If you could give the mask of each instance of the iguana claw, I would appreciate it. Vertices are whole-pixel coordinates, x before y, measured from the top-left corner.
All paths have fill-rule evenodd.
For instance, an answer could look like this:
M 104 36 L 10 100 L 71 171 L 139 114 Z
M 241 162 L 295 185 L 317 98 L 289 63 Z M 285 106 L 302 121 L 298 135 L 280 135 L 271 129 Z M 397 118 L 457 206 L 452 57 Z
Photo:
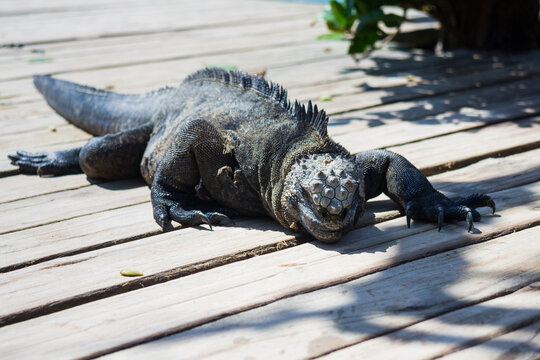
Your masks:
M 207 215 L 200 211 L 198 211 L 198 215 L 201 221 L 209 226 L 210 230 L 213 230 L 211 221 L 210 220 Z
M 492 210 L 492 214 L 495 214 L 496 210 L 496 206 L 494 201 L 491 198 L 487 201 L 486 206 L 487 206 L 491 208 Z
M 444 210 L 440 205 L 438 208 L 438 229 L 439 233 L 441 231 L 444 219 Z
M 473 227 L 473 218 L 472 211 L 469 209 L 466 216 L 466 220 L 468 224 L 468 232 L 472 232 L 471 231 Z

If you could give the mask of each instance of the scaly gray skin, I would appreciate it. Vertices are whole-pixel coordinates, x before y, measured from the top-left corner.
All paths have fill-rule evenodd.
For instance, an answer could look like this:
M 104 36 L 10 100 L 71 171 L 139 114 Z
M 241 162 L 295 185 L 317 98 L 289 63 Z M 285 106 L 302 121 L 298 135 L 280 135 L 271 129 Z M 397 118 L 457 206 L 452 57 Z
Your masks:
M 455 201 L 450 200 L 434 189 L 428 181 L 413 165 L 397 154 L 381 150 L 353 155 L 327 136 L 327 116 L 311 104 L 290 106 L 285 89 L 260 77 L 239 72 L 214 69 L 203 69 L 191 75 L 177 88 L 167 88 L 144 95 L 123 95 L 55 79 L 48 76 L 34 76 L 34 83 L 50 105 L 61 115 L 80 128 L 98 136 L 80 148 L 50 153 L 29 153 L 20 151 L 8 158 L 24 172 L 45 175 L 56 175 L 83 172 L 90 177 L 112 179 L 141 175 L 150 186 L 154 218 L 164 231 L 172 229 L 171 220 L 188 227 L 204 223 L 211 225 L 230 220 L 233 215 L 270 215 L 287 228 L 308 233 L 324 242 L 335 242 L 351 229 L 363 213 L 365 201 L 384 192 L 405 209 L 408 226 L 411 218 L 438 222 L 440 231 L 443 221 L 467 220 L 470 228 L 480 216 L 475 207 L 488 206 L 495 210 L 495 204 L 489 196 L 477 194 Z

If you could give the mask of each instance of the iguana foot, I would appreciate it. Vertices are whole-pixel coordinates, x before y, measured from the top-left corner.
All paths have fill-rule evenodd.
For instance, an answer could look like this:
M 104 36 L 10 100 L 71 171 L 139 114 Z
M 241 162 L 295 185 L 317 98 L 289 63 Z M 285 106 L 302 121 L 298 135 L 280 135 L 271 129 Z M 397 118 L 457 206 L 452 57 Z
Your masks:
M 235 224 L 227 215 L 217 212 L 204 212 L 200 210 L 187 210 L 183 209 L 178 205 L 173 205 L 169 207 L 164 205 L 154 207 L 154 217 L 159 226 L 160 225 L 164 232 L 174 230 L 170 220 L 175 221 L 182 225 L 182 227 L 195 226 L 203 224 L 208 224 L 211 230 L 213 225 L 216 225 L 224 221 L 230 222 L 231 224 Z
M 165 232 L 173 230 L 172 221 L 178 222 L 182 227 L 195 226 L 203 224 L 208 224 L 212 230 L 212 226 L 224 222 L 234 223 L 229 216 L 236 216 L 236 211 L 221 207 L 212 201 L 198 201 L 192 194 L 168 191 L 159 185 L 153 185 L 151 192 L 154 219 L 163 230 Z
M 68 174 L 81 173 L 82 171 L 80 167 L 78 157 L 81 148 L 67 150 L 48 153 L 44 152 L 38 152 L 34 153 L 23 151 L 17 151 L 15 155 L 7 155 L 13 165 L 19 166 L 20 172 L 28 174 L 36 174 L 40 176 L 45 175 L 63 175 Z
M 474 194 L 464 198 L 453 201 L 440 193 L 434 192 L 415 198 L 407 203 L 405 211 L 407 224 L 409 228 L 411 219 L 418 219 L 437 222 L 439 232 L 444 222 L 452 222 L 466 220 L 468 224 L 468 231 L 471 232 L 474 222 L 480 220 L 481 216 L 475 209 L 479 207 L 490 207 L 495 213 L 496 207 L 494 201 L 488 195 L 480 194 Z

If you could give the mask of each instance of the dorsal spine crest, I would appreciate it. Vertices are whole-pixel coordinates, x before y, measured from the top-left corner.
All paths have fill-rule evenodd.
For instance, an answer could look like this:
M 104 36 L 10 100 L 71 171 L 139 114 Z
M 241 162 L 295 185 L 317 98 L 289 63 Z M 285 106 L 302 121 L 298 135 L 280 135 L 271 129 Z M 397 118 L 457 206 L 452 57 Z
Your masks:
M 234 70 L 227 70 L 219 68 L 205 68 L 189 75 L 183 82 L 188 82 L 200 80 L 208 80 L 219 81 L 228 84 L 233 84 L 251 90 L 255 91 L 268 98 L 276 102 L 294 118 L 298 122 L 312 126 L 325 143 L 329 140 L 327 131 L 328 119 L 324 110 L 320 110 L 309 101 L 307 107 L 296 100 L 293 107 L 287 96 L 287 91 L 280 85 L 273 82 L 269 82 L 262 77 L 257 75 L 251 75 L 247 73 Z

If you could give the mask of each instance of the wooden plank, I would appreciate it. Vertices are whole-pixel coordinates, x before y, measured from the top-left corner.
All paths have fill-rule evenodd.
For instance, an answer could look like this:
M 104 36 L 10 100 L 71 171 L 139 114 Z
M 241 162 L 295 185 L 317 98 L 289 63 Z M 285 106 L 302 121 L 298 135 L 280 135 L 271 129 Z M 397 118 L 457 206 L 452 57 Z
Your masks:
M 218 32 L 214 29 L 199 29 L 177 33 L 108 38 L 95 40 L 57 43 L 27 47 L 12 52 L 17 55 L 11 58 L 4 56 L 0 62 L 0 81 L 22 79 L 37 73 L 56 74 L 77 71 L 81 71 L 174 60 L 242 51 L 277 47 L 285 45 L 315 42 L 316 36 L 322 32 L 321 26 L 315 27 L 309 26 L 309 19 L 286 18 L 278 23 L 259 23 L 223 28 Z M 48 61 L 36 61 L 43 58 Z M 36 54 L 37 49 L 40 53 Z
M 219 267 L 150 287 L 108 298 L 0 328 L 0 353 L 23 356 L 39 353 L 46 357 L 80 357 L 134 344 L 154 337 L 172 333 L 218 319 L 226 314 L 233 314 L 267 304 L 280 299 L 341 283 L 433 254 L 479 242 L 540 223 L 540 183 L 492 194 L 503 209 L 497 216 L 489 216 L 484 219 L 481 234 L 467 234 L 461 225 L 447 227 L 439 234 L 432 224 L 416 224 L 407 230 L 401 219 L 350 232 L 338 245 L 303 244 L 274 253 Z M 14 281 L 3 286 L 17 286 Z M 28 344 L 28 336 L 35 340 Z M 61 282 L 72 282 L 65 278 Z M 5 275 L 16 274 L 18 270 Z M 27 299 L 21 295 L 19 299 Z
M 313 69 L 308 66 L 297 69 L 278 69 L 279 71 L 268 71 L 268 77 L 289 86 L 301 87 L 327 84 L 331 86 L 335 82 L 356 78 L 360 81 L 352 88 L 348 89 L 338 84 L 340 91 L 335 91 L 335 95 L 356 93 L 375 88 L 379 86 L 387 89 L 397 85 L 413 85 L 425 78 L 424 71 L 420 65 L 426 65 L 428 69 L 434 66 L 432 73 L 438 73 L 441 79 L 431 78 L 432 89 L 425 89 L 420 95 L 434 95 L 438 85 L 437 80 L 444 80 L 442 86 L 450 80 L 460 74 L 462 70 L 455 72 L 454 61 L 459 65 L 461 56 L 469 57 L 469 62 L 462 66 L 474 70 L 480 69 L 482 64 L 489 64 L 484 70 L 492 69 L 494 74 L 504 73 L 505 69 L 520 63 L 524 63 L 532 61 L 539 56 L 540 52 L 527 53 L 527 55 L 504 57 L 478 57 L 474 54 L 463 52 L 440 58 L 440 63 L 425 63 L 430 57 L 423 53 L 409 52 L 393 52 L 393 58 L 389 56 L 381 59 L 373 58 L 354 66 L 344 64 L 336 73 L 335 68 L 326 69 L 322 66 L 318 69 Z M 404 61 L 408 63 L 408 67 L 400 68 L 395 77 L 386 77 L 377 82 L 366 74 L 374 76 L 381 72 L 387 74 L 398 65 Z M 305 97 L 317 97 L 329 95 L 322 87 L 315 93 L 307 89 Z M 414 81 L 408 81 L 407 76 L 412 74 Z M 289 79 L 294 79 L 294 84 L 284 82 Z M 521 65 L 517 65 L 519 70 L 515 72 L 516 76 L 521 69 Z M 365 100 L 366 104 L 374 106 L 372 102 Z M 485 84 L 480 79 L 479 85 Z M 299 96 L 300 92 L 292 95 Z M 469 83 L 465 77 L 465 84 Z M 476 87 L 473 82 L 471 87 Z
M 0 194 L 1 199 L 0 204 L 47 194 L 63 191 L 76 189 L 92 185 L 84 174 L 68 175 L 64 176 L 38 177 L 34 175 L 18 174 L 20 175 L 0 178 L 1 189 Z M 92 179 L 94 183 L 103 182 L 96 179 Z
M 66 220 L 8 234 L 0 235 L 0 258 L 4 259 L 0 271 L 6 271 L 55 258 L 65 256 L 140 238 L 146 234 L 155 233 L 158 229 L 152 218 L 150 202 Z M 540 149 L 502 158 L 487 159 L 462 169 L 447 172 L 430 178 L 436 187 L 444 192 L 464 195 L 477 192 L 486 193 L 496 192 L 534 182 L 540 181 Z M 19 193 L 24 189 L 53 191 L 62 179 L 57 177 L 38 179 L 28 176 L 19 176 L 0 179 L 0 183 L 4 189 L 12 184 L 12 192 Z M 395 204 L 388 200 L 380 200 L 383 196 L 368 203 L 364 217 L 361 219 L 360 226 L 365 226 L 401 216 Z M 78 187 L 78 181 L 85 182 L 83 175 L 65 177 L 68 186 Z M 20 189 L 14 186 L 20 183 Z M 116 225 L 121 221 L 122 227 Z M 27 190 L 21 196 L 28 194 Z M 259 226 L 265 227 L 264 222 Z M 258 226 L 256 221 L 253 226 Z
M 474 359 L 479 360 L 502 359 L 527 360 L 532 360 L 537 359 L 540 352 L 540 320 L 536 320 L 533 324 L 491 339 L 482 343 L 441 357 L 442 360 L 455 360 Z
M 474 344 L 504 333 L 535 320 L 540 320 L 540 309 L 538 305 L 538 299 L 540 295 L 540 283 L 536 282 L 514 293 L 500 297 L 437 317 L 411 326 L 386 336 L 379 337 L 328 355 L 322 359 L 357 359 L 376 353 L 379 359 L 394 359 L 398 356 L 411 357 L 422 359 L 435 358 L 469 345 Z M 529 245 L 534 243 L 534 238 L 530 237 Z
M 413 85 L 402 85 L 389 88 L 372 90 L 362 93 L 363 97 L 359 97 L 354 93 L 335 97 L 330 101 L 325 103 L 324 108 L 330 114 L 339 114 L 387 103 L 407 100 L 420 97 L 431 96 L 452 91 L 458 91 L 475 87 L 480 87 L 495 84 L 501 82 L 520 79 L 540 74 L 540 70 L 533 65 L 539 61 L 534 59 L 529 62 L 522 62 L 517 65 L 500 68 L 480 69 L 475 69 L 470 73 L 449 77 L 443 80 L 440 76 Z
M 423 172 L 428 175 L 463 166 L 484 158 L 494 156 L 502 156 L 540 147 L 540 117 L 534 117 L 517 121 L 505 122 L 478 129 L 469 130 L 399 146 L 391 147 L 387 149 L 402 155 L 414 164 L 420 164 Z M 342 142 L 352 153 L 357 151 L 357 146 L 351 142 Z
M 303 87 L 293 94 L 300 99 L 316 99 L 321 96 L 349 95 L 372 89 L 389 88 L 404 86 L 413 86 L 419 84 L 435 84 L 447 81 L 455 77 L 491 69 L 502 69 L 516 65 L 525 61 L 529 61 L 538 56 L 525 56 L 517 57 L 513 55 L 509 56 L 492 58 L 488 57 L 474 58 L 473 54 L 459 53 L 448 57 L 442 57 L 440 62 L 431 64 L 427 61 L 429 57 L 422 56 L 421 61 L 414 61 L 414 57 L 408 60 L 411 66 L 392 71 L 391 75 L 381 78 L 365 75 L 376 75 L 371 73 L 370 68 L 365 69 L 366 74 L 362 75 L 363 65 L 356 68 L 348 69 L 348 77 L 338 82 L 328 82 L 308 87 Z M 387 70 L 393 69 L 398 64 L 392 64 Z M 382 61 L 374 61 L 378 64 Z M 375 65 L 370 67 L 377 68 Z
M 160 233 L 160 229 L 152 218 L 152 205 L 147 202 L 137 205 L 133 205 L 74 218 L 11 233 L 0 235 L 0 272 L 3 272 L 60 257 L 86 252 L 95 249 L 110 246 L 121 243 Z M 178 232 L 175 236 L 182 236 Z
M 83 1 L 55 0 L 44 2 L 37 0 L 16 0 L 18 1 L 2 2 L 0 9 L 0 16 L 7 16 L 17 14 L 52 12 L 56 13 L 60 12 L 79 11 L 84 11 L 100 9 L 123 9 L 127 6 L 134 8 L 147 8 L 153 6 L 167 6 L 179 2 L 172 0 L 158 0 L 154 1 L 144 0 L 116 0 L 113 2 L 105 0 L 97 0 L 89 4 Z M 213 1 L 208 1 L 216 6 L 220 2 Z
M 500 296 L 525 286 L 538 279 L 535 269 L 540 263 L 534 256 L 540 253 L 540 248 L 535 246 L 532 254 L 518 254 L 516 247 L 527 253 L 535 239 L 534 228 L 483 243 L 458 249 L 415 261 L 336 286 L 285 299 L 260 308 L 222 319 L 207 325 L 109 355 L 108 359 L 166 357 L 179 353 L 183 359 L 193 358 L 243 358 L 254 356 L 259 359 L 287 359 L 314 358 L 334 350 L 389 332 L 391 333 L 330 354 L 329 359 L 355 359 L 375 357 L 383 359 L 410 358 L 420 359 L 431 358 L 437 355 L 423 352 L 426 348 L 464 342 L 478 336 L 478 332 L 493 332 L 496 325 L 521 324 L 534 316 L 540 317 L 540 309 L 535 305 L 538 292 L 522 291 L 506 296 Z M 489 322 L 490 326 L 472 326 L 481 319 Z M 434 319 L 422 321 L 439 314 L 445 314 Z M 512 260 L 500 256 L 505 252 Z M 440 328 L 426 325 L 436 323 Z M 381 346 L 368 346 L 371 342 Z M 466 309 L 449 312 L 462 307 Z
M 538 181 L 540 181 L 540 149 L 537 149 L 502 158 L 488 158 L 463 168 L 446 172 L 436 175 L 430 176 L 429 179 L 436 189 L 445 193 L 487 193 L 511 188 Z
M 361 130 L 357 130 L 337 135 L 332 135 L 332 130 L 340 126 L 329 126 L 330 134 L 338 143 L 349 144 L 355 143 L 354 148 L 355 153 L 372 149 L 393 147 L 453 133 L 474 129 L 509 120 L 524 118 L 540 114 L 540 96 L 533 96 L 528 98 L 493 104 L 486 110 L 468 108 L 453 112 L 445 113 L 433 118 L 427 118 L 414 121 L 399 122 L 383 126 L 378 126 Z M 362 141 L 357 141 L 361 135 Z
M 502 107 L 502 111 L 508 108 L 504 106 L 505 102 L 509 109 L 512 105 L 522 107 L 528 113 L 534 116 L 534 109 L 528 110 L 521 101 L 527 102 L 529 98 L 536 95 L 540 89 L 540 82 L 538 76 L 527 79 L 521 79 L 517 81 L 476 88 L 427 97 L 416 98 L 411 100 L 381 105 L 375 107 L 332 116 L 329 125 L 329 133 L 333 136 L 344 134 L 354 131 L 362 131 L 383 125 L 391 125 L 405 121 L 411 121 L 424 119 L 445 120 L 449 121 L 460 116 L 467 116 L 486 117 L 490 114 L 498 117 L 499 110 L 494 111 L 494 107 Z
M 327 41 L 320 41 L 293 45 L 284 45 L 276 48 L 247 50 L 230 53 L 217 54 L 191 58 L 167 61 L 156 63 L 141 64 L 70 73 L 60 76 L 64 79 L 97 87 L 115 86 L 115 90 L 122 92 L 144 92 L 168 85 L 176 86 L 189 74 L 201 68 L 215 64 L 220 65 L 233 65 L 245 71 L 256 72 L 266 68 L 297 64 L 344 56 L 347 44 L 343 42 Z M 36 101 L 40 97 L 28 79 L 6 81 L 0 82 L 0 90 L 2 94 L 0 98 L 0 105 L 11 105 Z
M 2 129 L 0 133 L 0 136 L 11 135 L 19 133 L 34 131 L 41 131 L 46 129 L 50 129 L 51 126 L 56 127 L 62 126 L 67 124 L 67 121 L 57 114 L 49 107 L 45 105 L 42 101 L 23 105 L 12 105 L 0 106 L 0 122 Z
M 300 16 L 313 17 L 321 7 L 307 4 L 298 4 L 258 1 L 237 1 L 224 3 L 219 1 L 201 2 L 184 1 L 174 2 L 165 7 L 159 7 L 149 6 L 145 8 L 132 8 L 128 6 L 121 11 L 117 9 L 102 9 L 94 11 L 74 11 L 66 12 L 60 18 L 53 13 L 34 13 L 10 16 L 2 18 L 4 37 L 3 42 L 30 44 L 121 35 L 177 31 L 198 27 L 221 26 L 243 22 L 275 21 L 285 17 L 296 17 Z
M 61 197 L 53 193 L 6 203 L 0 205 L 0 211 L 3 215 L 0 219 L 0 234 L 2 234 L 72 218 L 105 210 L 149 201 L 150 197 L 149 190 L 140 179 L 132 179 L 104 183 L 63 192 Z

